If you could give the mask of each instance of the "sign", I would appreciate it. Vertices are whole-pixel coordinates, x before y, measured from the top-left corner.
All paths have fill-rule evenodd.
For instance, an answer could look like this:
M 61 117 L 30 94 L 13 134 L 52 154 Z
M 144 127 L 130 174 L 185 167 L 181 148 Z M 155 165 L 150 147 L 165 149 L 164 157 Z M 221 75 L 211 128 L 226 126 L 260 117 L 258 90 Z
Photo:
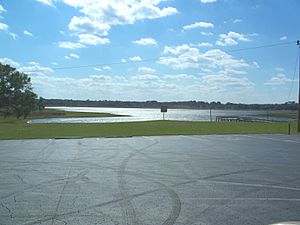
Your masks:
M 167 106 L 161 106 L 161 112 L 163 113 L 167 112 Z

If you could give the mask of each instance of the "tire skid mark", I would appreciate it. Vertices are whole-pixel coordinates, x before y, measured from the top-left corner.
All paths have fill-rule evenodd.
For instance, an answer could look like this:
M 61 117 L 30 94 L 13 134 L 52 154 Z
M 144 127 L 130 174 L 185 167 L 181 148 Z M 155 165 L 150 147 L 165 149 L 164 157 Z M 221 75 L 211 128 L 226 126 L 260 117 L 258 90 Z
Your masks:
M 201 181 L 212 183 L 223 184 L 230 184 L 253 187 L 260 184 L 250 184 L 231 182 L 215 181 L 201 178 L 197 179 L 196 179 L 183 182 L 168 186 L 156 181 L 157 184 L 162 185 L 163 185 L 163 187 L 135 194 L 129 196 L 131 199 L 143 196 L 154 193 L 159 191 L 166 190 L 166 187 L 167 188 L 171 189 L 168 191 L 172 192 L 171 186 L 172 187 L 176 187 L 184 185 L 189 184 L 195 183 Z M 52 220 L 52 218 L 59 218 L 76 214 L 96 208 L 107 206 L 112 204 L 119 203 L 124 200 L 122 198 L 118 198 L 113 200 L 93 205 L 92 205 L 88 207 L 77 210 L 70 211 L 68 212 L 55 215 L 47 215 L 43 218 L 27 223 L 23 224 L 26 225 L 33 225 Z M 127 174 L 134 176 L 135 176 L 146 179 L 153 182 L 153 178 L 149 178 L 145 175 L 139 173 L 131 172 L 127 172 Z M 290 187 L 286 187 L 280 186 L 280 189 L 286 189 L 290 190 Z M 296 191 L 300 191 L 300 188 L 291 188 Z M 242 196 L 236 196 L 233 200 L 242 198 L 240 197 Z M 263 185 L 267 188 L 270 188 L 270 186 L 268 185 Z M 272 186 L 272 188 L 278 189 L 277 188 L 278 186 Z M 169 216 L 167 220 L 165 221 L 170 221 Z M 210 207 L 210 206 L 206 209 L 207 211 Z M 167 225 L 169 223 L 167 223 L 163 225 Z M 206 212 L 201 212 L 204 213 Z
M 22 189 L 22 190 L 15 191 L 5 195 L 4 196 L 0 196 L 0 200 L 3 200 L 12 196 L 15 196 L 23 193 L 27 191 L 34 190 L 45 185 L 53 184 L 54 183 L 64 181 L 75 182 L 83 178 L 88 172 L 89 171 L 84 171 L 72 177 L 68 177 L 57 179 L 45 181 L 39 183 L 35 185 L 31 185 L 30 183 L 30 186 Z
M 130 216 L 128 217 L 134 220 L 132 221 L 124 220 L 126 221 L 126 225 L 137 224 L 141 224 L 141 223 L 136 217 L 136 213 L 133 204 L 129 201 L 131 200 L 133 196 L 132 197 L 128 195 L 128 190 L 126 186 L 126 182 L 125 177 L 126 167 L 130 159 L 136 155 L 158 143 L 157 140 L 156 142 L 144 148 L 137 150 L 133 152 L 126 158 L 125 158 L 120 167 L 119 174 L 122 177 L 119 177 L 119 186 L 122 197 L 125 201 L 126 206 L 125 216 Z M 173 225 L 176 221 L 180 213 L 181 209 L 181 202 L 179 197 L 177 193 L 169 187 L 161 182 L 155 180 L 146 176 L 143 174 L 133 172 L 129 172 L 131 175 L 147 180 L 156 184 L 163 187 L 155 190 L 166 190 L 170 197 L 172 202 L 172 207 L 170 212 L 167 218 L 162 224 L 163 225 Z M 129 213 L 128 215 L 128 210 L 132 210 L 130 215 Z M 153 191 L 149 192 L 153 194 Z M 126 199 L 123 198 L 125 197 Z
M 137 217 L 135 208 L 132 202 L 132 197 L 129 196 L 128 189 L 126 179 L 125 177 L 126 169 L 128 163 L 134 156 L 140 152 L 149 148 L 150 148 L 158 143 L 158 141 L 155 141 L 155 142 L 143 148 L 139 149 L 136 150 L 129 154 L 121 163 L 118 170 L 118 184 L 121 196 L 123 200 L 121 203 L 122 212 L 124 225 L 140 225 L 142 221 L 139 221 Z
M 65 179 L 65 182 L 63 186 L 62 190 L 59 195 L 58 201 L 56 205 L 55 212 L 55 216 L 58 213 L 59 209 L 62 199 L 63 195 L 64 195 L 65 189 L 69 183 L 70 179 L 69 179 L 72 169 L 73 169 L 72 164 L 71 164 L 69 168 L 68 173 Z M 81 149 L 79 146 L 78 149 L 72 160 L 72 161 L 76 159 L 79 155 Z M 56 218 L 53 217 L 51 221 L 51 225 L 53 225 L 55 221 L 55 219 L 57 220 L 57 218 Z M 89 172 L 88 171 L 84 171 L 80 173 L 78 174 L 80 175 L 84 175 Z M 81 143 L 80 140 L 79 143 Z

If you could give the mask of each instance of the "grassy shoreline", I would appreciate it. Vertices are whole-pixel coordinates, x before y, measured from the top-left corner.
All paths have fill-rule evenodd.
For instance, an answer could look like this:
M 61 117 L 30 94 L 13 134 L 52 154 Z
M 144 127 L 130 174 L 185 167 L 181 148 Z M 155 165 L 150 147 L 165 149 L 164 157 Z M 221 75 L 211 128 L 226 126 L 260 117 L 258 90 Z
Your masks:
M 58 123 L 36 124 L 28 124 L 27 121 L 32 119 L 53 118 L 84 117 L 101 117 L 124 116 L 107 113 L 70 112 L 53 109 L 45 109 L 44 111 L 32 113 L 27 119 L 17 119 L 13 117 L 4 118 L 0 118 L 0 139 L 32 139 L 82 137 L 105 137 L 128 136 L 147 136 L 170 135 L 196 135 L 219 134 L 278 134 L 286 134 L 288 131 L 288 123 L 266 123 L 232 122 L 216 122 L 194 121 L 172 121 L 168 120 L 164 121 L 125 122 L 113 123 Z M 296 134 L 296 122 L 292 122 L 291 132 Z
M 197 135 L 220 134 L 287 134 L 288 130 L 288 126 L 287 123 L 257 123 L 235 122 L 207 122 L 175 121 L 167 121 L 128 122 L 114 123 L 72 124 L 63 123 L 37 124 L 28 124 L 23 122 L 9 123 L 0 123 L 0 139 L 31 139 L 81 137 L 106 137 L 129 136 L 147 136 L 170 135 Z M 296 123 L 293 121 L 291 133 L 296 133 Z

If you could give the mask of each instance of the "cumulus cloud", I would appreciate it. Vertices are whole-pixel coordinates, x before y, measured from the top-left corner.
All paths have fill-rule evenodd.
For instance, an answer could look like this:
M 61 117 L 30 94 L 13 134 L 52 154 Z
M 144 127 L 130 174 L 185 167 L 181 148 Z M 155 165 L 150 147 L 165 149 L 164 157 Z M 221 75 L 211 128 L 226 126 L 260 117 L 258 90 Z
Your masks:
M 80 34 L 79 36 L 78 34 L 79 40 L 79 42 L 86 45 L 93 45 L 102 44 L 106 44 L 110 43 L 110 40 L 107 38 L 102 38 L 92 34 Z
M 200 0 L 201 3 L 212 3 L 217 2 L 217 0 Z
M 240 19 L 235 19 L 231 22 L 235 23 L 239 23 L 243 21 Z
M 55 4 L 55 0 L 36 0 L 36 1 L 49 6 L 54 7 L 55 7 L 54 2 Z
M 195 44 L 190 44 L 191 47 L 213 47 L 213 44 L 211 43 L 206 42 L 203 42 Z
M 211 32 L 201 32 L 201 35 L 206 36 L 212 36 L 214 34 Z
M 148 67 L 139 67 L 138 70 L 139 74 L 153 74 L 157 71 L 155 69 Z
M 58 42 L 58 45 L 60 48 L 73 49 L 83 48 L 86 47 L 86 46 L 80 43 L 75 42 L 71 42 L 67 41 L 69 42 L 65 42 L 61 41 L 63 42 Z
M 217 41 L 216 42 L 217 45 L 222 46 L 228 46 L 237 45 L 238 43 L 238 41 L 242 41 L 247 42 L 251 41 L 251 39 L 249 39 L 248 35 L 242 34 L 235 32 L 231 31 L 227 33 L 229 34 L 220 34 L 219 36 L 219 40 Z
M 287 40 L 287 36 L 284 36 L 280 37 L 280 40 L 283 41 Z
M 237 77 L 221 74 L 214 74 L 202 76 L 198 76 L 187 74 L 168 74 L 162 75 L 146 74 L 131 76 L 113 75 L 109 76 L 100 74 L 87 76 L 83 78 L 77 78 L 65 76 L 42 75 L 32 77 L 33 88 L 41 95 L 48 98 L 98 99 L 143 100 L 155 99 L 166 100 L 171 100 L 175 98 L 179 100 L 199 99 L 208 100 L 211 98 L 216 98 L 220 100 L 233 101 L 241 100 L 254 91 L 255 84 L 245 77 Z M 207 93 L 211 93 L 208 98 Z
M 133 62 L 137 62 L 142 60 L 140 56 L 133 56 L 135 57 L 130 57 L 129 60 Z
M 24 30 L 23 34 L 24 32 L 24 36 L 25 35 L 32 37 L 34 37 L 34 35 L 30 32 L 26 30 Z
M 183 30 L 187 30 L 199 28 L 214 28 L 214 25 L 212 23 L 208 22 L 195 22 L 195 23 L 183 26 Z
M 152 1 L 146 0 L 141 1 L 137 0 L 126 0 L 122 1 L 118 0 L 62 0 L 62 2 L 78 10 L 79 15 L 71 17 L 68 27 L 73 36 L 77 36 L 79 38 L 78 43 L 86 45 L 108 44 L 111 41 L 107 38 L 103 38 L 103 36 L 107 36 L 112 26 L 134 24 L 136 21 L 150 19 L 155 19 L 172 15 L 177 13 L 177 9 L 173 7 L 159 7 L 159 3 L 165 0 L 156 0 Z M 155 40 L 146 38 L 143 40 L 139 40 L 135 43 L 145 45 L 155 45 L 157 44 Z M 74 47 L 74 43 L 71 48 L 69 43 L 61 46 L 68 46 L 70 49 L 83 47 L 78 45 Z M 53 4 L 55 0 L 39 0 L 46 4 L 49 3 Z
M 35 62 L 28 62 L 29 66 L 22 66 L 18 68 L 18 70 L 29 75 L 33 76 L 44 75 L 50 73 L 54 72 L 53 71 L 51 68 L 42 66 L 39 63 Z
M 68 26 L 69 30 L 70 30 L 78 34 L 81 33 L 88 33 L 101 36 L 106 36 L 111 28 L 112 27 L 108 24 L 102 23 L 101 21 L 87 17 L 81 17 L 73 16 Z
M 9 58 L 0 58 L 0 63 L 4 64 L 4 65 L 8 64 L 6 65 L 10 65 L 15 68 L 17 68 L 21 65 L 19 63 Z
M 105 66 L 104 65 L 103 70 L 110 70 L 113 69 L 109 66 Z
M 78 59 L 81 57 L 79 55 L 72 53 L 68 54 L 70 55 L 65 56 L 65 59 L 69 59 L 74 58 L 74 59 Z
M 255 68 L 259 69 L 260 67 L 260 66 L 256 61 L 252 61 L 254 62 L 252 63 Z
M 18 36 L 16 33 L 10 32 L 9 31 L 9 35 L 15 40 L 17 40 Z
M 79 59 L 80 58 L 79 55 L 72 53 L 71 52 L 69 56 L 73 58 Z
M 1 23 L 0 21 L 0 32 L 2 30 L 6 30 L 4 31 L 8 30 L 8 25 L 4 23 Z
M 209 50 L 203 53 L 200 53 L 199 49 L 194 47 L 190 47 L 187 43 L 179 46 L 166 46 L 163 53 L 171 56 L 161 57 L 158 62 L 158 63 L 166 65 L 174 69 L 179 69 L 196 68 L 200 67 L 215 68 L 244 68 L 250 66 L 243 59 L 239 60 L 228 54 L 218 49 Z
M 64 3 L 75 8 L 79 10 L 83 15 L 79 17 L 76 16 L 72 18 L 69 25 L 69 29 L 76 32 L 93 33 L 102 36 L 107 35 L 111 27 L 115 25 L 121 25 L 132 24 L 139 20 L 154 19 L 172 15 L 177 13 L 177 9 L 172 7 L 165 7 L 161 8 L 157 5 L 163 0 L 148 1 L 128 0 L 121 1 L 115 0 L 84 0 L 86 1 L 63 0 Z
M 151 38 L 141 38 L 141 39 L 133 41 L 133 43 L 140 45 L 157 45 L 157 41 L 155 39 Z
M 0 14 L 4 12 L 6 12 L 6 11 L 2 5 L 0 3 Z
M 275 71 L 280 72 L 284 72 L 285 70 L 285 69 L 281 67 L 277 67 L 276 66 Z
M 265 85 L 283 85 L 289 82 L 293 82 L 293 80 L 289 78 L 284 74 L 282 73 L 280 73 L 274 76 L 269 80 L 266 83 L 265 81 Z
M 109 66 L 104 66 L 102 67 L 94 67 L 94 70 L 101 72 L 101 71 L 105 70 L 109 70 L 113 69 Z
M 154 69 L 147 67 L 140 67 L 138 71 L 146 73 L 132 76 L 94 74 L 79 78 L 75 78 L 70 76 L 56 76 L 51 68 L 43 66 L 36 62 L 28 62 L 27 65 L 21 67 L 19 63 L 7 58 L 2 58 L 0 62 L 7 62 L 11 64 L 15 63 L 19 70 L 31 75 L 34 91 L 40 95 L 46 98 L 100 99 L 141 100 L 155 99 L 164 100 L 171 100 L 176 99 L 181 100 L 198 99 L 209 100 L 212 98 L 229 101 L 235 100 L 236 101 L 245 99 L 255 89 L 255 84 L 245 77 L 236 77 L 223 72 L 214 72 L 211 70 L 207 70 L 204 76 L 189 74 L 163 74 L 157 75 Z M 208 92 L 212 94 L 208 98 L 207 95 Z M 179 54 L 180 50 L 173 53 Z

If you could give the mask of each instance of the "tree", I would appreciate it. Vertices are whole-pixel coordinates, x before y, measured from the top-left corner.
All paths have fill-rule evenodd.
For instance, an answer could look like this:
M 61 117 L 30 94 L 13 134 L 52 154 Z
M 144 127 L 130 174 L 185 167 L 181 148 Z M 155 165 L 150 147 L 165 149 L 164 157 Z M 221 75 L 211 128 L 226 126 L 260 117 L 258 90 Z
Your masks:
M 40 111 L 44 109 L 45 107 L 45 99 L 41 97 L 38 99 L 37 106 Z
M 32 90 L 30 77 L 23 73 L 18 71 L 14 68 L 9 65 L 4 65 L 0 63 L 0 107 L 4 110 L 6 114 L 13 113 L 18 119 L 22 116 L 27 117 L 31 111 L 37 108 L 37 96 Z

